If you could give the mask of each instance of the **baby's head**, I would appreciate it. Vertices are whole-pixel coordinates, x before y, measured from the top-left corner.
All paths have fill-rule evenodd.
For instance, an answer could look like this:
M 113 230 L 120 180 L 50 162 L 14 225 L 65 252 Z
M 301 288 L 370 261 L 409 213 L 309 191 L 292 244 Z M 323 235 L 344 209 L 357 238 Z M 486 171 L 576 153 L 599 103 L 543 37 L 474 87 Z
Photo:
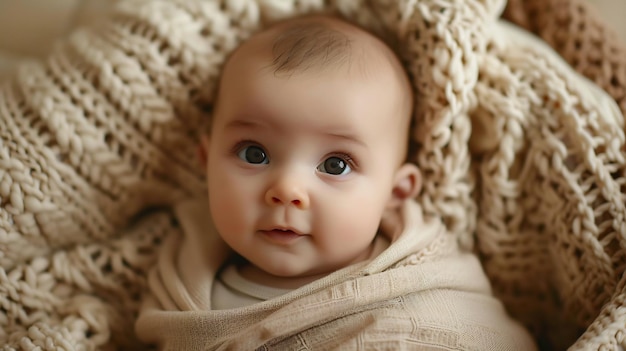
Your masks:
M 382 217 L 419 192 L 420 176 L 417 167 L 405 162 L 413 101 L 409 81 L 398 59 L 382 41 L 362 29 L 335 18 L 313 16 L 285 21 L 254 35 L 234 52 L 224 67 L 210 132 L 202 138 L 202 153 L 207 169 L 210 209 L 216 228 L 227 244 L 256 267 L 274 276 L 283 277 L 304 277 L 328 273 L 367 257 Z

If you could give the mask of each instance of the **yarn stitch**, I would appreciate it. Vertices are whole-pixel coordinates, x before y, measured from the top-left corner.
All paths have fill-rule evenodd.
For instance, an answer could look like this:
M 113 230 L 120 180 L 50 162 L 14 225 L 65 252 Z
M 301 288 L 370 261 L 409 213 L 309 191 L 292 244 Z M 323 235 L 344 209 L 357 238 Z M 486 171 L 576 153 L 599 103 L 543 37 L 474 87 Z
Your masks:
M 337 13 L 385 37 L 397 39 L 418 100 L 412 137 L 419 147 L 415 160 L 424 174 L 424 188 L 418 199 L 427 213 L 438 215 L 465 249 L 478 251 L 496 294 L 512 314 L 532 330 L 545 349 L 614 349 L 626 342 L 624 323 L 626 316 L 626 165 L 622 116 L 593 89 L 538 41 L 513 34 L 498 22 L 505 0 L 214 0 L 126 0 L 102 25 L 79 30 L 62 42 L 44 62 L 23 62 L 14 76 L 0 85 L 0 342 L 5 350 L 87 350 L 112 348 L 141 349 L 131 331 L 149 270 L 161 239 L 179 229 L 171 214 L 162 207 L 205 191 L 200 166 L 195 163 L 196 135 L 210 117 L 211 102 L 221 66 L 228 54 L 255 31 L 278 20 L 302 14 L 325 11 Z M 579 0 L 517 1 L 512 1 L 505 15 L 546 38 L 573 66 L 597 82 L 625 109 L 624 64 L 617 61 L 618 45 L 593 36 L 606 34 L 598 21 L 584 19 Z M 569 20 L 572 40 L 563 36 L 553 18 Z M 599 57 L 589 56 L 591 46 L 604 48 Z

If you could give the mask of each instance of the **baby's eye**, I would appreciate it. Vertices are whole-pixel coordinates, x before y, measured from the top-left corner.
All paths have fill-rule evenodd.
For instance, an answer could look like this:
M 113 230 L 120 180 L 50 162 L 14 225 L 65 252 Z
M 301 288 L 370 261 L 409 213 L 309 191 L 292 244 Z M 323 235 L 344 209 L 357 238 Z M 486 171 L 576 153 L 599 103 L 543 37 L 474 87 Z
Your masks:
M 242 148 L 237 154 L 237 156 L 244 161 L 253 164 L 268 164 L 269 160 L 265 152 L 261 147 L 252 145 Z
M 339 157 L 334 156 L 328 158 L 318 165 L 317 170 L 321 172 L 327 173 L 333 175 L 342 175 L 349 174 L 352 170 L 349 165 L 347 161 Z

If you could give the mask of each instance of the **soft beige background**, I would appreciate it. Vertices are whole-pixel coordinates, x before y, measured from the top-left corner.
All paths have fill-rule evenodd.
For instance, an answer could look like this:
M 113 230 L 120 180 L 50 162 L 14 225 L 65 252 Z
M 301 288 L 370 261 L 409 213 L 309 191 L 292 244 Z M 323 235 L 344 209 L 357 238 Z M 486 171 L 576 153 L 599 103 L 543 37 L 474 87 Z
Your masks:
M 69 32 L 73 28 L 97 20 L 113 7 L 117 0 L 0 0 L 0 77 L 7 75 L 17 60 L 30 57 L 39 57 L 48 52 L 56 39 Z
M 73 28 L 96 20 L 101 17 L 112 8 L 117 0 L 0 0 L 0 77 L 8 74 L 17 60 L 28 57 L 37 57 L 47 53 L 56 38 L 65 34 Z M 587 0 L 593 4 L 618 33 L 621 38 L 626 42 L 626 0 Z
M 626 0 L 586 0 L 593 4 L 596 8 L 606 20 L 618 33 L 622 41 L 626 42 Z

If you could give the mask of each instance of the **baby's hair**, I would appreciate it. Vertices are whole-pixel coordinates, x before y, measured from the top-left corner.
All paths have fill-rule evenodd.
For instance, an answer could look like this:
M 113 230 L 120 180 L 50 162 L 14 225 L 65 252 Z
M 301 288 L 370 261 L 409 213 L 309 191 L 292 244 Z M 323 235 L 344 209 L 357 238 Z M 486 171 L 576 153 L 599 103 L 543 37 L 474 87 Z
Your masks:
M 303 71 L 313 68 L 325 68 L 331 66 L 341 66 L 350 62 L 352 51 L 351 40 L 346 34 L 334 29 L 323 23 L 315 22 L 305 22 L 292 25 L 279 35 L 275 39 L 272 49 L 273 58 L 272 65 L 275 74 L 284 73 L 292 73 L 297 70 Z

